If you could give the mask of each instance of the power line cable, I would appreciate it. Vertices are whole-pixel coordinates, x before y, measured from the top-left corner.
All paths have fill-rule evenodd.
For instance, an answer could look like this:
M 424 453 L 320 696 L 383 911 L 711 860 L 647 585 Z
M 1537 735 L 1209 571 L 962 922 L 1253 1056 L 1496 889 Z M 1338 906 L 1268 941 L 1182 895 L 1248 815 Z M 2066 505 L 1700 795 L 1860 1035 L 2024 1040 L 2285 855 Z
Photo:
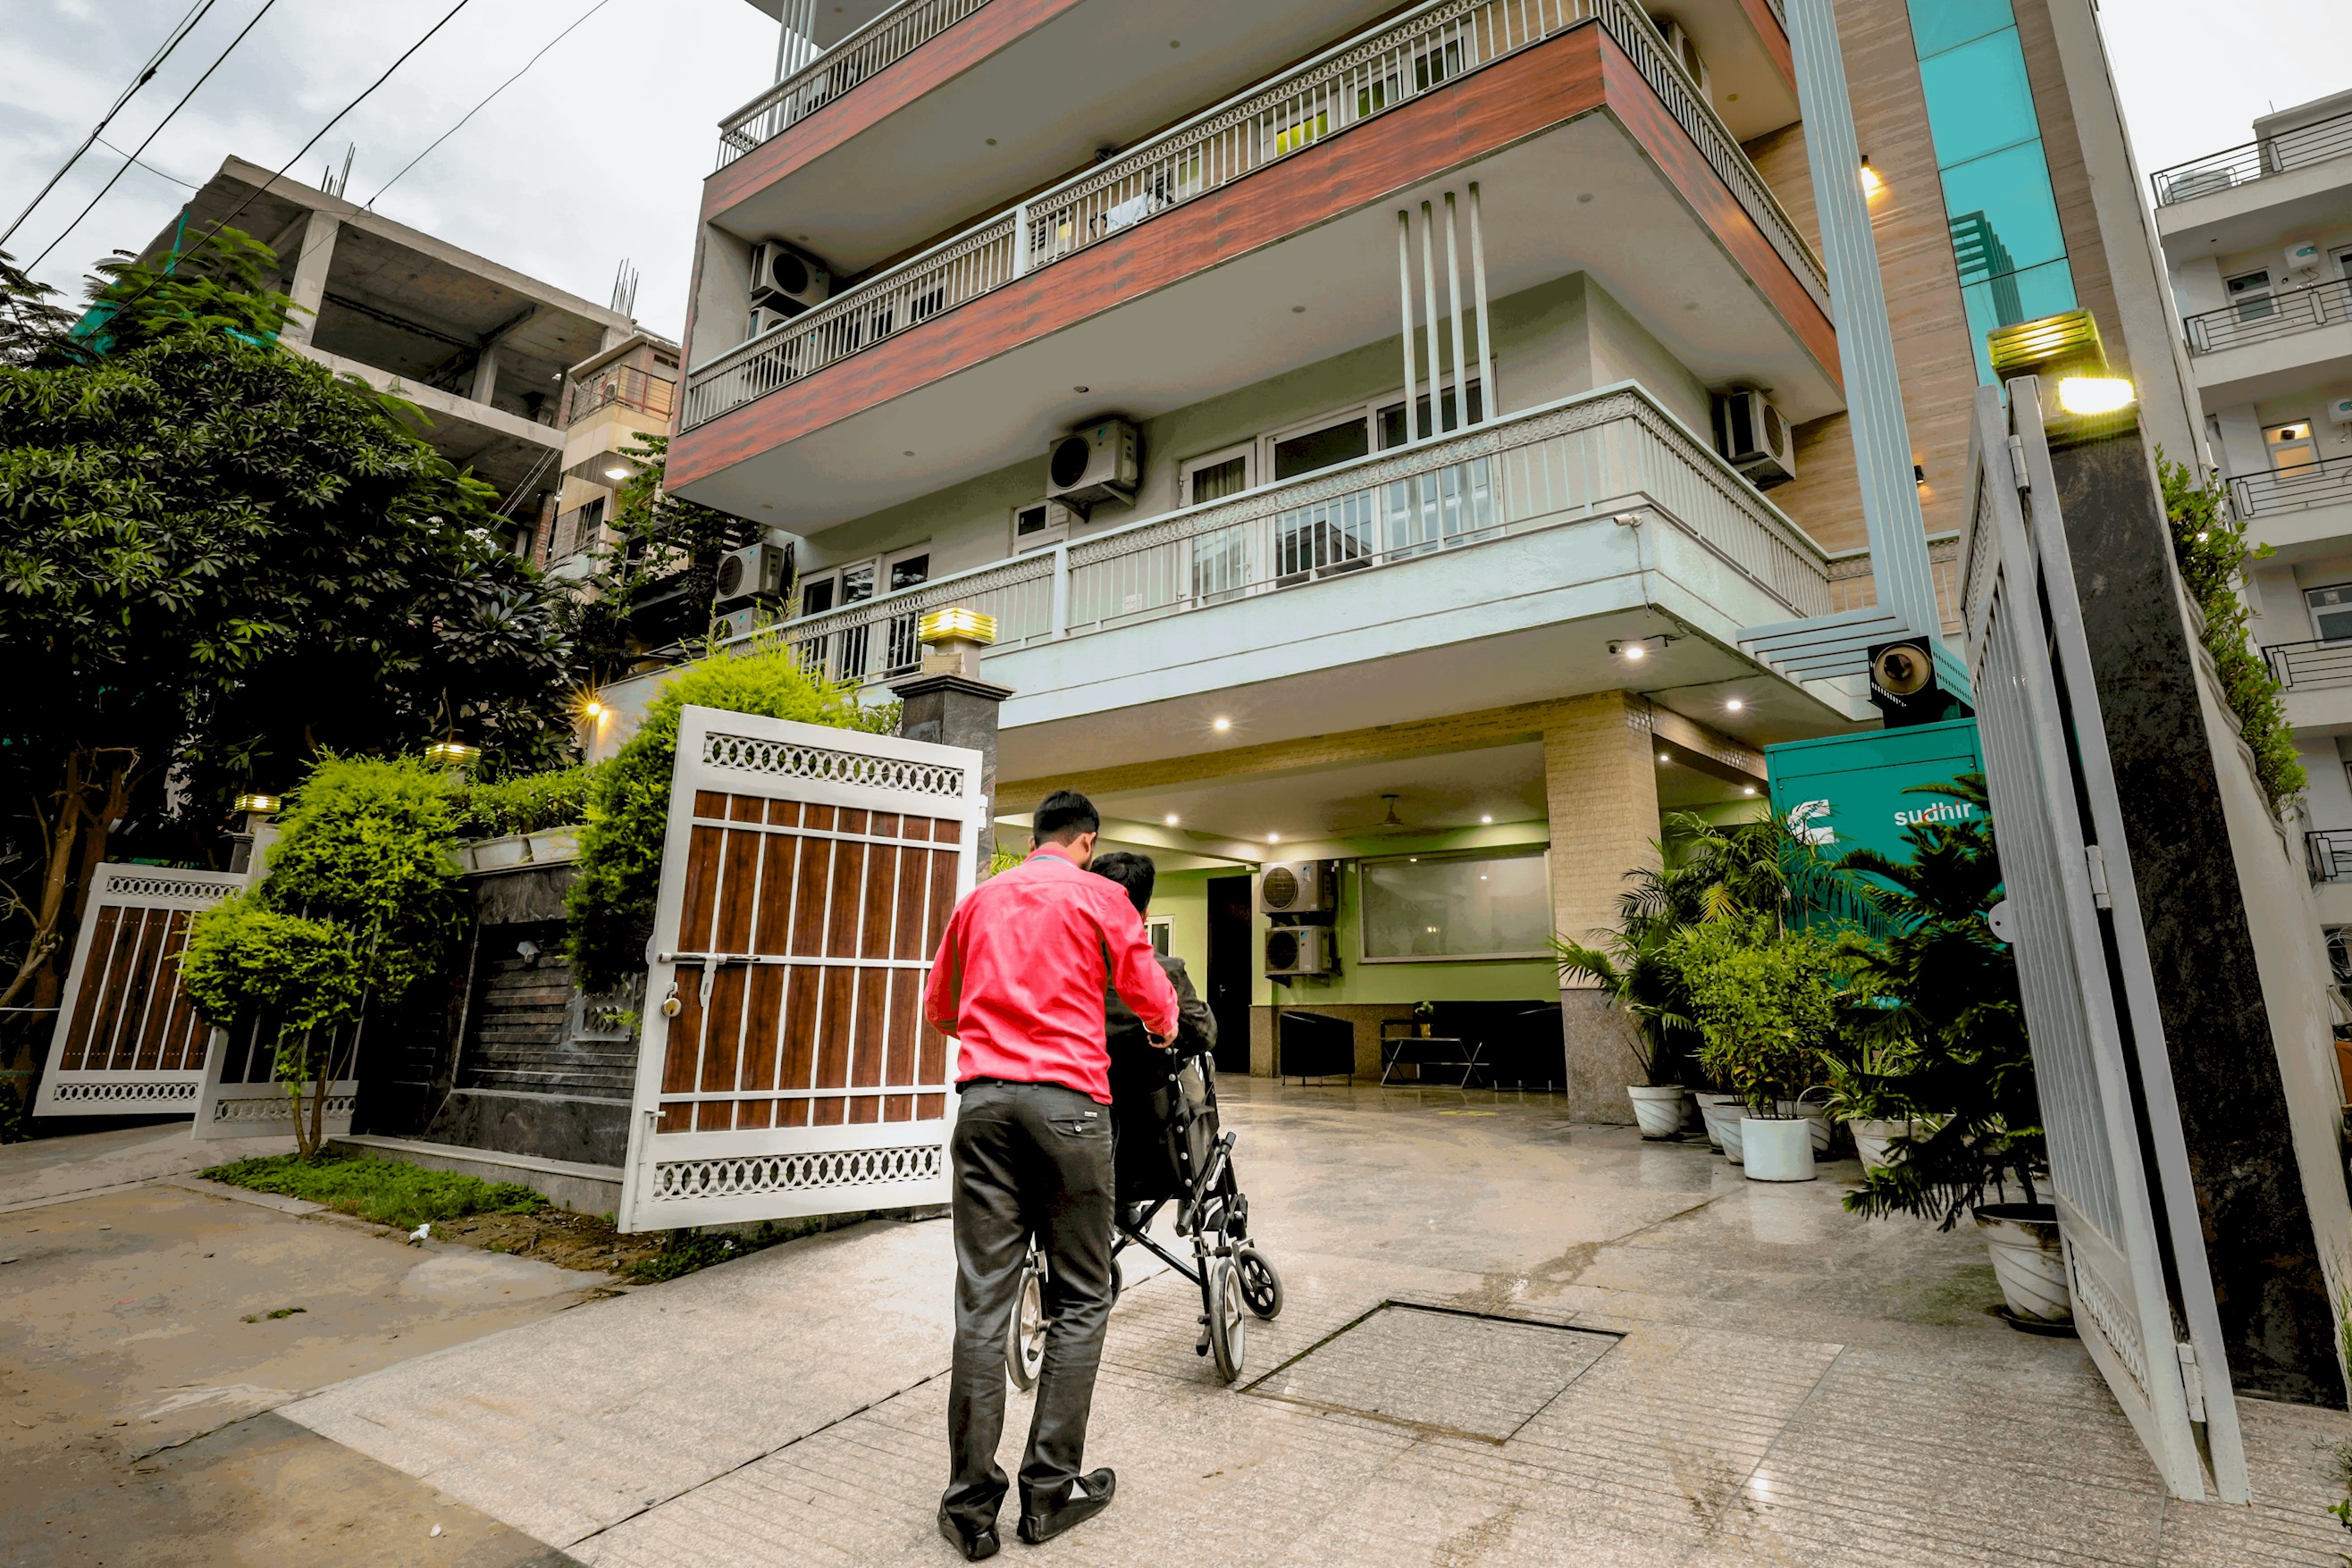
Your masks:
M 74 151 L 9 225 L 6 232 L 0 232 L 0 246 L 4 244 L 100 138 L 111 120 L 146 83 L 152 80 L 179 44 L 203 18 L 217 0 L 198 0 L 101 117 L 83 142 Z
M 610 4 L 610 0 L 597 0 L 595 4 L 541 48 L 520 68 L 478 102 L 461 119 L 399 170 L 364 204 L 367 210 L 373 210 L 377 201 L 401 178 L 470 120 L 473 117 L 522 77 L 546 54 L 581 26 Z
M 124 158 L 150 172 L 191 190 L 201 189 L 200 183 L 170 173 L 153 163 L 134 158 L 112 142 L 100 136 L 96 144 Z
M 414 44 L 402 53 L 379 77 L 328 120 L 271 175 L 193 243 L 180 248 L 192 253 L 208 243 L 280 178 L 339 122 L 360 106 L 409 59 L 470 4 L 472 0 L 457 0 L 451 9 Z M 113 305 L 116 312 L 126 311 L 152 287 L 163 274 L 157 274 L 132 294 Z
M 125 172 L 148 147 L 276 4 L 278 0 L 268 0 L 152 131 L 77 216 L 50 243 L 25 271 L 31 272 L 72 233 L 112 188 Z

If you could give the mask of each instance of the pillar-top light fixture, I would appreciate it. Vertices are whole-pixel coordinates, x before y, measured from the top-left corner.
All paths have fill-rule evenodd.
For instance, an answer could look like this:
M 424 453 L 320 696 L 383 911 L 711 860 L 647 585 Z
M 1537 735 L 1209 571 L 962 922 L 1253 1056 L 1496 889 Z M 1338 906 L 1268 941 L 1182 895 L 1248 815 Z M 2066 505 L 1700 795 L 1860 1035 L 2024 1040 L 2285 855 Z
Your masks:
M 469 768 L 480 759 L 480 747 L 449 739 L 435 743 L 426 748 L 425 760 L 430 764 L 446 768 L 461 769 Z
M 920 616 L 918 624 L 918 639 L 925 650 L 920 667 L 923 675 L 957 674 L 977 679 L 980 651 L 997 641 L 997 619 L 961 606 L 941 608 Z
M 281 802 L 279 797 L 265 793 L 247 793 L 236 796 L 232 803 L 233 810 L 240 813 L 271 815 L 278 811 Z

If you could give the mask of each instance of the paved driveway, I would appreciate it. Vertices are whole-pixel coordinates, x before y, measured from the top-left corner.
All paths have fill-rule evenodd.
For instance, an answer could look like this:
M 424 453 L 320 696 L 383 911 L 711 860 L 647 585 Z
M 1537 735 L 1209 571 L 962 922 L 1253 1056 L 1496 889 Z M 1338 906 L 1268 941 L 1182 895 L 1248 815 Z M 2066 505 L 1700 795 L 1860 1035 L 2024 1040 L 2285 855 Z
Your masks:
M 1442 1092 L 1282 1088 L 1259 1080 L 1227 1089 L 1255 1228 L 1287 1282 L 1282 1319 L 1253 1329 L 1244 1386 L 1223 1387 L 1193 1351 L 1197 1300 L 1175 1276 L 1134 1278 L 1114 1315 L 1088 1457 L 1120 1469 L 1119 1503 L 1040 1556 L 1077 1563 L 1517 1564 L 2298 1564 L 2338 1568 L 2327 1442 L 2352 1436 L 2343 1416 L 2250 1401 L 2245 1412 L 2259 1496 L 2252 1509 L 2171 1503 L 2076 1343 L 2022 1336 L 1988 1314 L 1998 1297 L 1979 1241 L 1910 1222 L 1855 1221 L 1837 1207 L 1849 1163 L 1802 1188 L 1754 1185 L 1703 1147 L 1643 1145 L 1631 1131 L 1570 1125 L 1547 1098 Z M 386 1370 L 287 1408 L 286 1415 L 591 1564 L 937 1563 L 954 1560 L 931 1529 L 945 1459 L 942 1427 L 950 1258 L 945 1224 L 874 1225 L 811 1239 Z

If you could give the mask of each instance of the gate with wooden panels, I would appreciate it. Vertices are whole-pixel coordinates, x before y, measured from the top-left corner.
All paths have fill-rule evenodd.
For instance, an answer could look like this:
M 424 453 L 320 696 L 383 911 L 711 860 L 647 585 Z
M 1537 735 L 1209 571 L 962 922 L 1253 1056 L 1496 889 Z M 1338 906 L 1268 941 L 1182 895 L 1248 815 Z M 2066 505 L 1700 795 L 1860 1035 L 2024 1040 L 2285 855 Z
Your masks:
M 944 1146 L 953 1116 L 953 1042 L 923 1022 L 919 998 L 950 912 L 972 883 L 985 804 L 979 752 L 688 706 L 682 712 L 618 1226 L 629 1231 L 945 1203 L 949 1192 Z
M 96 867 L 92 895 L 79 931 L 34 1113 L 43 1115 L 194 1113 L 204 1078 L 211 1029 L 198 1015 L 181 987 L 179 960 L 193 917 L 247 884 L 244 873 L 171 869 L 108 862 Z

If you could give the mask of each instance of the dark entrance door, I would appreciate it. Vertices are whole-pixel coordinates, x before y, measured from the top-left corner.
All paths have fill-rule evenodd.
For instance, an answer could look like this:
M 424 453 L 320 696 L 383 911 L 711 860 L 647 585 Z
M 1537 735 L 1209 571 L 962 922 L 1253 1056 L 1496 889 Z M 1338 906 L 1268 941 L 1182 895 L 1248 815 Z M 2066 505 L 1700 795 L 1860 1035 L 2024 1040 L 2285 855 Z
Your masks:
M 1217 1043 L 1213 1058 L 1219 1072 L 1246 1074 L 1250 1070 L 1250 998 L 1254 969 L 1251 939 L 1252 915 L 1252 879 L 1245 874 L 1214 878 L 1208 882 L 1207 956 L 1207 1001 L 1217 1026 Z

